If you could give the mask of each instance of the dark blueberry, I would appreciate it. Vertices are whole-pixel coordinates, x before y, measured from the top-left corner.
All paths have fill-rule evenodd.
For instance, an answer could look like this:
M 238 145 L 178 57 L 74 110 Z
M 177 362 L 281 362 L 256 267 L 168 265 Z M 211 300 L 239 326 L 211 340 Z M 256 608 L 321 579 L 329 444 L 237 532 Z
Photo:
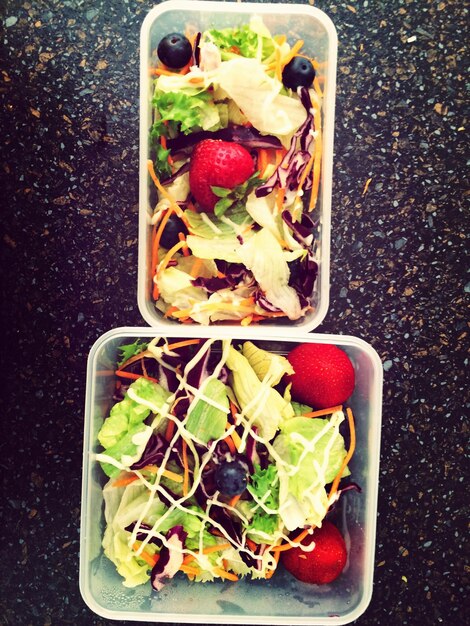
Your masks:
M 163 38 L 158 45 L 157 52 L 159 58 L 163 64 L 172 69 L 179 69 L 185 66 L 191 58 L 192 54 L 192 46 L 188 39 L 183 35 L 179 33 L 171 33 Z
M 312 85 L 315 75 L 315 71 L 312 64 L 309 59 L 299 56 L 295 56 L 285 67 L 282 74 L 282 81 L 285 87 L 295 90 L 300 86 L 309 87 Z
M 187 234 L 187 229 L 184 223 L 180 218 L 173 214 L 165 226 L 161 236 L 160 243 L 161 246 L 167 249 L 171 248 L 179 242 L 179 233 Z
M 229 461 L 223 463 L 216 467 L 215 474 L 215 480 L 217 488 L 224 494 L 230 496 L 241 494 L 246 489 L 247 483 L 247 467 L 236 461 Z

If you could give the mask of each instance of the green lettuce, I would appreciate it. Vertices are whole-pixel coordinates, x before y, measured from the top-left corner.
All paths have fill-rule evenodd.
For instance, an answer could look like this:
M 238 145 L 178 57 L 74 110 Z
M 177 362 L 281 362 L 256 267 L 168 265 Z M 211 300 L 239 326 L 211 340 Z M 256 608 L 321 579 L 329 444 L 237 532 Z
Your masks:
M 273 443 L 273 447 L 279 458 L 276 462 L 280 484 L 279 501 L 280 515 L 288 530 L 294 530 L 307 524 L 320 525 L 328 509 L 328 500 L 325 485 L 333 481 L 340 469 L 346 454 L 343 437 L 339 434 L 339 425 L 344 419 L 344 414 L 340 411 L 333 414 L 330 419 L 295 417 L 281 424 L 281 432 Z M 347 467 L 341 477 L 349 475 Z
M 301 315 L 301 308 L 298 293 L 288 284 L 290 271 L 281 246 L 273 234 L 266 229 L 261 229 L 239 247 L 237 253 L 243 263 L 253 274 L 269 302 L 285 313 L 291 319 L 298 319 Z
M 160 136 L 174 136 L 180 132 L 187 134 L 201 130 L 217 130 L 223 126 L 218 106 L 214 102 L 210 93 L 205 91 L 199 93 L 167 92 L 156 90 L 152 100 L 152 105 L 156 110 L 158 118 L 152 126 L 151 135 L 152 140 L 159 140 Z M 225 122 L 229 118 L 226 110 L 223 115 Z M 223 108 L 227 105 L 219 105 Z
M 246 24 L 240 27 L 230 28 L 226 28 L 221 30 L 211 29 L 204 33 L 204 37 L 213 42 L 221 51 L 221 56 L 222 60 L 228 60 L 236 57 L 240 55 L 250 58 L 257 58 L 261 61 L 265 60 L 273 54 L 275 49 L 275 43 L 269 31 L 264 25 L 259 18 L 252 18 L 250 24 Z
M 280 518 L 277 512 L 279 507 L 279 483 L 276 466 L 272 464 L 265 469 L 261 469 L 260 465 L 255 465 L 255 471 L 250 478 L 250 483 L 246 488 L 252 496 L 256 496 L 258 500 L 262 500 L 264 507 L 269 510 L 265 510 L 255 502 L 253 506 L 253 515 L 248 529 L 249 533 L 254 540 L 262 541 L 267 539 L 266 535 L 271 536 L 279 528 Z M 269 512 L 270 511 L 276 511 L 276 513 Z
M 227 209 L 224 215 L 224 220 L 219 219 L 214 214 L 208 215 L 207 213 L 185 210 L 184 214 L 189 223 L 191 233 L 200 237 L 208 239 L 213 239 L 215 235 L 218 238 L 231 238 L 235 235 L 244 230 L 245 227 L 253 223 L 251 216 L 246 212 L 245 207 L 237 205 Z
M 237 351 L 234 347 L 230 346 L 226 365 L 231 371 L 231 385 L 242 411 L 248 420 L 259 428 L 261 436 L 268 440 L 273 439 L 280 425 L 286 420 L 293 416 L 293 410 L 289 402 L 286 402 L 280 394 L 268 384 L 260 381 L 255 371 L 250 364 L 247 358 Z
M 219 380 L 214 378 L 209 378 L 203 384 L 202 393 L 207 400 L 203 398 L 199 398 L 194 404 L 191 409 L 185 426 L 187 430 L 200 440 L 206 443 L 210 440 L 219 438 L 223 435 L 227 421 L 227 415 L 229 411 L 229 400 L 227 394 L 226 386 Z
M 105 454 L 126 465 L 130 465 L 139 459 L 152 433 L 152 427 L 145 425 L 144 420 L 152 413 L 164 417 L 161 412 L 170 394 L 158 384 L 143 378 L 139 378 L 131 384 L 123 400 L 115 404 L 112 408 L 109 415 L 104 422 L 98 434 L 98 440 L 105 450 Z M 111 464 L 102 462 L 102 467 L 104 472 L 111 477 L 117 476 L 121 470 Z
M 242 347 L 242 353 L 247 359 L 261 381 L 266 378 L 273 386 L 278 384 L 285 374 L 293 374 L 294 370 L 286 357 L 261 349 L 251 342 L 247 340 Z

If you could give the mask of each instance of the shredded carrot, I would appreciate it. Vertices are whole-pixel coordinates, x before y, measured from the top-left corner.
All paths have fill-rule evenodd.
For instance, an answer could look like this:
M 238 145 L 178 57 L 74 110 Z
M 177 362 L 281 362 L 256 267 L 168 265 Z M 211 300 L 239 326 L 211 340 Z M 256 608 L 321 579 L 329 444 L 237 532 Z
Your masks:
M 112 483 L 113 488 L 114 487 L 123 487 L 128 485 L 138 479 L 138 477 L 136 474 L 132 474 L 117 480 Z
M 154 567 L 154 565 L 158 562 L 159 558 L 159 554 L 152 555 L 147 552 L 144 549 L 138 556 L 138 558 L 140 558 L 146 562 L 150 567 Z M 132 545 L 133 551 L 137 552 L 140 546 L 140 544 L 136 542 Z
M 166 318 L 171 316 L 174 312 L 178 310 L 179 309 L 175 306 L 170 306 L 167 310 L 164 315 Z
M 167 266 L 173 255 L 185 245 L 185 241 L 180 241 L 173 246 L 170 250 L 168 250 L 165 256 L 162 260 L 158 266 L 157 271 L 157 276 L 166 269 Z
M 281 148 L 283 149 L 276 149 L 275 154 L 275 160 L 274 165 L 276 169 L 278 168 L 282 161 L 286 153 L 287 152 L 285 148 Z
M 186 340 L 169 344 L 166 347 L 167 350 L 171 350 L 172 351 L 182 347 L 185 347 L 191 345 L 199 344 L 201 341 L 201 339 L 188 339 L 190 340 Z
M 343 410 L 342 409 L 342 405 L 338 405 L 330 408 L 302 414 L 303 417 L 313 418 L 314 417 L 319 417 L 319 416 L 331 414 L 335 412 Z
M 241 494 L 236 494 L 236 495 L 232 497 L 228 503 L 229 506 L 231 507 L 235 507 L 241 497 Z
M 193 278 L 197 278 L 199 275 L 201 268 L 203 264 L 203 260 L 197 257 L 196 257 L 192 268 L 191 269 L 190 274 Z
M 154 378 L 140 374 L 122 371 L 120 370 L 116 370 L 114 374 L 120 377 L 125 378 L 136 380 L 140 378 L 143 378 L 153 382 L 158 383 L 158 380 Z
M 238 576 L 221 568 L 217 567 L 213 569 L 213 573 L 223 578 L 236 582 L 239 580 Z
M 292 60 L 303 46 L 304 42 L 303 40 L 298 40 L 292 47 L 289 53 L 282 59 L 281 70 Z
M 237 449 L 235 445 L 231 436 L 229 435 L 227 435 L 223 440 L 227 445 L 228 446 L 231 453 L 235 455 L 237 453 Z
M 165 439 L 169 442 L 172 438 L 174 433 L 175 427 L 175 423 L 173 419 L 169 418 L 168 417 L 168 421 L 165 433 Z
M 246 538 L 246 544 L 249 549 L 253 552 L 257 552 L 256 551 L 258 547 L 258 544 L 257 544 L 252 540 L 248 538 Z
M 151 68 L 151 74 L 159 76 L 162 75 L 171 76 L 175 75 L 175 72 L 172 72 L 162 67 L 154 67 L 156 68 Z
M 179 240 L 184 244 L 183 247 L 183 255 L 187 257 L 188 256 L 190 256 L 190 252 L 186 242 L 186 238 L 184 234 L 184 233 L 179 232 L 178 235 Z
M 226 278 L 226 276 L 223 272 L 219 271 L 217 271 L 217 278 L 222 278 L 220 279 Z
M 197 558 L 198 554 L 202 554 L 205 555 L 224 550 L 231 549 L 231 545 L 228 543 L 221 543 L 217 544 L 203 548 L 202 552 L 195 555 L 191 554 L 187 554 L 183 561 L 183 564 L 188 564 Z
M 119 479 L 113 482 L 112 485 L 114 487 L 119 487 L 126 486 L 130 484 L 139 478 L 136 474 L 130 474 Z M 183 483 L 183 478 L 181 475 L 171 471 L 172 470 L 163 469 L 162 475 L 171 480 L 178 483 Z M 159 467 L 155 465 L 147 465 L 141 470 L 150 472 L 151 474 L 155 474 L 159 471 Z
M 189 468 L 187 454 L 187 443 L 185 439 L 182 439 L 182 456 L 184 473 L 183 480 L 183 495 L 186 496 L 188 495 L 189 487 Z
M 328 496 L 330 500 L 337 491 L 343 472 L 352 456 L 354 452 L 356 443 L 356 437 L 354 419 L 353 413 L 348 406 L 346 410 L 347 415 L 350 434 L 350 447 L 334 480 Z
M 162 218 L 158 226 L 153 243 L 152 254 L 152 272 L 155 273 L 158 260 L 158 252 L 160 244 L 161 237 L 164 230 L 174 210 L 171 206 L 165 213 Z
M 276 197 L 276 204 L 277 212 L 280 213 L 282 212 L 283 202 L 284 204 L 285 193 L 285 189 L 283 188 L 279 188 Z
M 266 149 L 264 148 L 259 148 L 258 151 L 258 161 L 257 165 L 259 172 L 259 176 L 262 178 L 266 170 L 268 163 L 268 154 Z
M 279 45 L 283 45 L 286 41 L 286 35 L 282 34 L 278 35 L 277 34 L 274 38 Z
M 165 188 L 160 182 L 155 172 L 153 162 L 149 159 L 147 162 L 147 167 L 152 180 L 160 193 L 165 198 L 169 201 L 170 205 L 179 217 L 184 220 L 184 216 L 183 212 L 177 203 L 169 192 Z
M 144 351 L 131 357 L 121 364 L 118 369 L 122 370 L 132 364 L 142 359 L 146 356 L 151 356 L 150 352 L 146 350 L 144 350 Z
M 302 190 L 304 183 L 312 168 L 313 167 L 316 156 L 316 143 L 314 149 L 306 166 L 300 178 L 298 186 L 298 193 Z
M 185 573 L 189 575 L 196 576 L 200 574 L 200 569 L 186 565 L 182 564 L 179 569 Z

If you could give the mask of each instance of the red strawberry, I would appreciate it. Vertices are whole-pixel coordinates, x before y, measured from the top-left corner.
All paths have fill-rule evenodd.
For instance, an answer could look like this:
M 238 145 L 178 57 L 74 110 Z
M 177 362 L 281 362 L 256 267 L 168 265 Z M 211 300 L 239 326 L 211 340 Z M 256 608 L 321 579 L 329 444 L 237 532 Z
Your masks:
M 281 553 L 282 562 L 286 569 L 295 577 L 303 582 L 314 584 L 326 584 L 332 582 L 340 575 L 344 568 L 347 560 L 347 552 L 344 540 L 338 529 L 330 521 L 323 521 L 321 528 L 316 528 L 312 535 L 308 535 L 302 543 L 309 546 L 312 541 L 316 544 L 311 552 L 303 551 L 300 547 L 293 548 Z
M 297 346 L 289 353 L 287 357 L 293 368 L 295 373 L 284 378 L 287 383 L 292 383 L 291 392 L 293 400 L 309 405 L 316 409 L 328 408 L 341 404 L 347 400 L 354 390 L 355 380 L 355 374 L 353 366 L 349 358 L 345 352 L 336 346 L 328 344 L 315 344 L 305 343 Z
M 202 209 L 206 211 L 213 211 L 214 206 L 219 199 L 211 190 L 211 186 L 217 186 L 231 189 L 245 182 L 254 172 L 254 162 L 249 152 L 242 146 L 236 143 L 211 139 L 206 139 L 197 144 L 191 156 L 189 178 L 191 192 Z

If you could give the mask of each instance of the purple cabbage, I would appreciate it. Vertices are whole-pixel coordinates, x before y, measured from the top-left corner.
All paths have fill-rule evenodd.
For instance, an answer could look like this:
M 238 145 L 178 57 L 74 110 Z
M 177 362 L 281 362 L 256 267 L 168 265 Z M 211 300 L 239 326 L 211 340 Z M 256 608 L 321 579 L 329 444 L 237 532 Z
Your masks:
M 299 296 L 301 306 L 306 306 L 308 303 L 308 299 L 311 297 L 318 272 L 318 265 L 311 255 L 308 253 L 304 259 L 299 258 L 289 263 L 290 274 L 289 281 L 289 285 L 295 289 Z
M 166 540 L 170 547 L 165 544 L 160 551 L 159 559 L 152 569 L 151 574 L 151 581 L 152 587 L 159 592 L 164 586 L 166 581 L 172 579 L 179 570 L 183 562 L 183 549 L 187 534 L 182 525 L 177 525 L 170 529 L 166 535 Z
M 255 190 L 256 197 L 263 197 L 271 193 L 276 186 L 290 190 L 296 189 L 299 185 L 301 176 L 307 165 L 310 158 L 308 150 L 313 139 L 311 132 L 314 128 L 314 120 L 312 112 L 312 105 L 308 89 L 301 87 L 298 91 L 300 99 L 307 113 L 307 116 L 304 122 L 297 131 L 292 138 L 289 148 L 278 167 L 269 179 Z M 306 181 L 305 189 L 308 189 L 311 183 Z M 299 141 L 300 148 L 297 150 L 297 141 Z
M 235 288 L 242 283 L 248 286 L 254 284 L 254 278 L 252 274 L 243 264 L 229 263 L 222 261 L 217 261 L 217 266 L 219 270 L 225 276 L 221 278 L 217 277 L 206 278 L 202 277 L 195 278 L 192 282 L 193 286 L 202 288 L 210 294 L 225 288 Z
M 282 211 L 282 217 L 285 222 L 293 232 L 293 237 L 306 248 L 310 248 L 313 240 L 313 231 L 316 226 L 310 216 L 304 213 L 301 218 L 300 222 L 293 221 L 291 213 L 287 210 Z
M 143 541 L 147 539 L 148 535 L 147 531 L 151 531 L 152 527 L 144 523 L 140 523 L 139 528 L 136 534 L 136 539 L 139 541 Z M 136 526 L 138 522 L 133 522 L 124 529 L 131 533 L 132 533 Z M 158 545 L 162 544 L 159 538 L 153 536 L 149 539 L 149 543 L 153 543 Z M 139 532 L 140 530 L 145 532 Z
M 130 469 L 141 469 L 148 465 L 158 465 L 162 462 L 164 455 L 168 448 L 168 443 L 164 437 L 160 434 L 152 434 L 147 443 L 141 458 L 132 465 Z
M 187 135 L 180 134 L 175 138 L 167 140 L 168 148 L 173 152 L 191 149 L 195 145 L 201 141 L 208 138 L 234 142 L 240 144 L 249 149 L 262 148 L 273 148 L 277 149 L 282 147 L 280 140 L 276 137 L 268 135 L 263 135 L 253 127 L 247 127 L 239 125 L 235 125 L 230 127 L 217 130 L 218 131 L 201 131 Z

